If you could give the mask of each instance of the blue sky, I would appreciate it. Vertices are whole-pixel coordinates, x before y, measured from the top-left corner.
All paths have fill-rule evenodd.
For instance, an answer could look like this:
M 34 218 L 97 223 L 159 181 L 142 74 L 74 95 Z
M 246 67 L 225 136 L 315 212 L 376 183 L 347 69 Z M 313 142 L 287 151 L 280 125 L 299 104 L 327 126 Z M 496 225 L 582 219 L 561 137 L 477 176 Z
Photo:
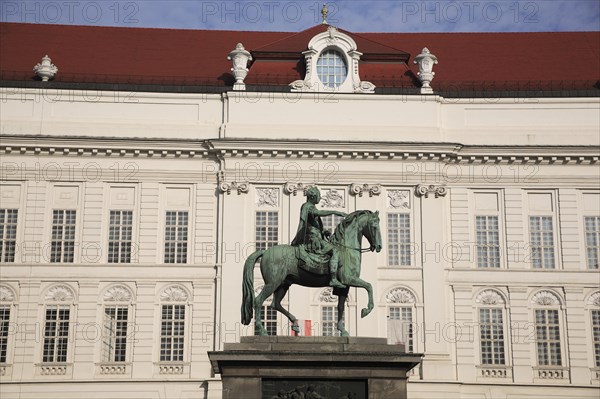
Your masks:
M 284 31 L 300 31 L 321 22 L 322 1 L 284 1 L 256 0 L 233 1 L 159 0 L 131 1 L 104 0 L 88 1 L 61 0 L 53 1 L 20 1 L 0 0 L 0 22 L 15 22 L 165 28 Z M 495 0 L 443 0 L 433 1 L 376 0 L 372 1 L 328 1 L 329 14 L 328 23 L 355 32 L 460 32 L 579 31 L 600 31 L 600 0 Z

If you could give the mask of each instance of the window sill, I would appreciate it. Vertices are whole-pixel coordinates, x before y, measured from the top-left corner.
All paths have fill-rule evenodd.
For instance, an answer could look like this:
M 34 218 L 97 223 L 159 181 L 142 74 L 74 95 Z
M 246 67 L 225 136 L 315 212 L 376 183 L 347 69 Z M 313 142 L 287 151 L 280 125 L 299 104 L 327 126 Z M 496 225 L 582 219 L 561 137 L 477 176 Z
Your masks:
M 60 376 L 68 376 L 72 374 L 72 363 L 41 363 L 36 365 L 37 370 L 36 374 L 39 376 L 47 376 L 51 377 Z
M 545 382 L 556 381 L 564 384 L 564 381 L 569 379 L 569 368 L 565 367 L 557 366 L 539 366 L 537 367 L 533 367 L 534 373 L 534 381 L 538 381 L 542 380 Z
M 101 363 L 96 363 L 96 375 L 109 375 L 113 376 L 118 375 L 129 375 L 131 371 L 131 363 L 121 362 L 105 362 Z
M 163 376 L 183 376 L 189 373 L 189 363 L 183 362 L 155 362 L 155 374 Z
M 475 367 L 477 367 L 478 371 L 478 378 L 485 379 L 512 379 L 512 366 L 500 365 L 479 365 Z

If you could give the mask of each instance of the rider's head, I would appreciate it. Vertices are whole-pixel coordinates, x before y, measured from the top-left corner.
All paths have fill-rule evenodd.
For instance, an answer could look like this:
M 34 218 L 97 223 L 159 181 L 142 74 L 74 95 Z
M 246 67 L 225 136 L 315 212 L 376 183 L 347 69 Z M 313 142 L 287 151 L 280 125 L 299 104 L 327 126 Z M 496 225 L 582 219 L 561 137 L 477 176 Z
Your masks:
M 306 194 L 307 198 L 310 202 L 314 204 L 318 204 L 319 203 L 321 198 L 320 191 L 316 186 L 313 186 L 308 189 Z

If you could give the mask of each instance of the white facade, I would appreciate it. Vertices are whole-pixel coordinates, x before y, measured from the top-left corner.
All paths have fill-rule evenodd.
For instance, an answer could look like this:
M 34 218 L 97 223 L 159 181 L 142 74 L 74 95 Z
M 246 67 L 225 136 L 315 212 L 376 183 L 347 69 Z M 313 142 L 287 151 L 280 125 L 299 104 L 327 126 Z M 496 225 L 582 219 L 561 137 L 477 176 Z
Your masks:
M 411 398 L 536 397 L 595 398 L 600 381 L 600 299 L 599 278 L 600 196 L 598 158 L 600 115 L 597 98 L 445 98 L 435 95 L 404 95 L 230 91 L 219 94 L 177 94 L 56 89 L 1 88 L 1 175 L 2 243 L 0 307 L 4 331 L 0 348 L 2 398 L 163 398 L 220 397 L 220 377 L 212 375 L 207 353 L 253 332 L 253 327 L 240 325 L 242 263 L 256 246 L 290 242 L 295 233 L 305 187 L 316 184 L 325 198 L 319 206 L 348 212 L 365 209 L 380 211 L 384 251 L 364 255 L 361 277 L 374 285 L 376 308 L 366 319 L 359 319 L 367 300 L 365 292 L 351 288 L 345 322 L 351 335 L 381 337 L 404 341 L 415 352 L 425 354 L 423 365 L 410 376 L 409 394 Z M 314 335 L 329 334 L 334 302 L 327 290 L 292 287 L 284 303 Z M 269 325 L 279 334 L 291 334 L 280 314 Z M 257 268 L 255 289 L 262 285 Z

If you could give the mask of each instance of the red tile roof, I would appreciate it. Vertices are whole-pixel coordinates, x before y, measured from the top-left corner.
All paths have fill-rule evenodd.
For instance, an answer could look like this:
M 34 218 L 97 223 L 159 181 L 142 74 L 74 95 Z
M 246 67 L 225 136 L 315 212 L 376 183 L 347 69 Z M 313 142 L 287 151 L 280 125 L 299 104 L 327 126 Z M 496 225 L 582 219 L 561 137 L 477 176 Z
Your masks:
M 30 81 L 36 78 L 31 68 L 47 53 L 59 69 L 56 82 L 229 86 L 233 84 L 227 54 L 240 42 L 257 57 L 246 79 L 247 84 L 286 85 L 294 80 L 303 78 L 304 67 L 300 53 L 305 49 L 311 37 L 325 29 L 322 24 L 298 33 L 159 29 L 0 23 L 0 80 Z M 346 33 L 353 37 L 364 56 L 360 68 L 361 79 L 373 82 L 379 87 L 419 87 L 416 77 L 417 67 L 411 61 L 427 46 L 440 62 L 435 67 L 434 88 L 458 89 L 479 87 L 498 90 L 518 88 L 537 87 L 590 88 L 600 82 L 600 32 L 517 33 Z M 283 54 L 283 58 L 274 59 L 268 55 Z M 410 56 L 408 65 L 398 59 Z

